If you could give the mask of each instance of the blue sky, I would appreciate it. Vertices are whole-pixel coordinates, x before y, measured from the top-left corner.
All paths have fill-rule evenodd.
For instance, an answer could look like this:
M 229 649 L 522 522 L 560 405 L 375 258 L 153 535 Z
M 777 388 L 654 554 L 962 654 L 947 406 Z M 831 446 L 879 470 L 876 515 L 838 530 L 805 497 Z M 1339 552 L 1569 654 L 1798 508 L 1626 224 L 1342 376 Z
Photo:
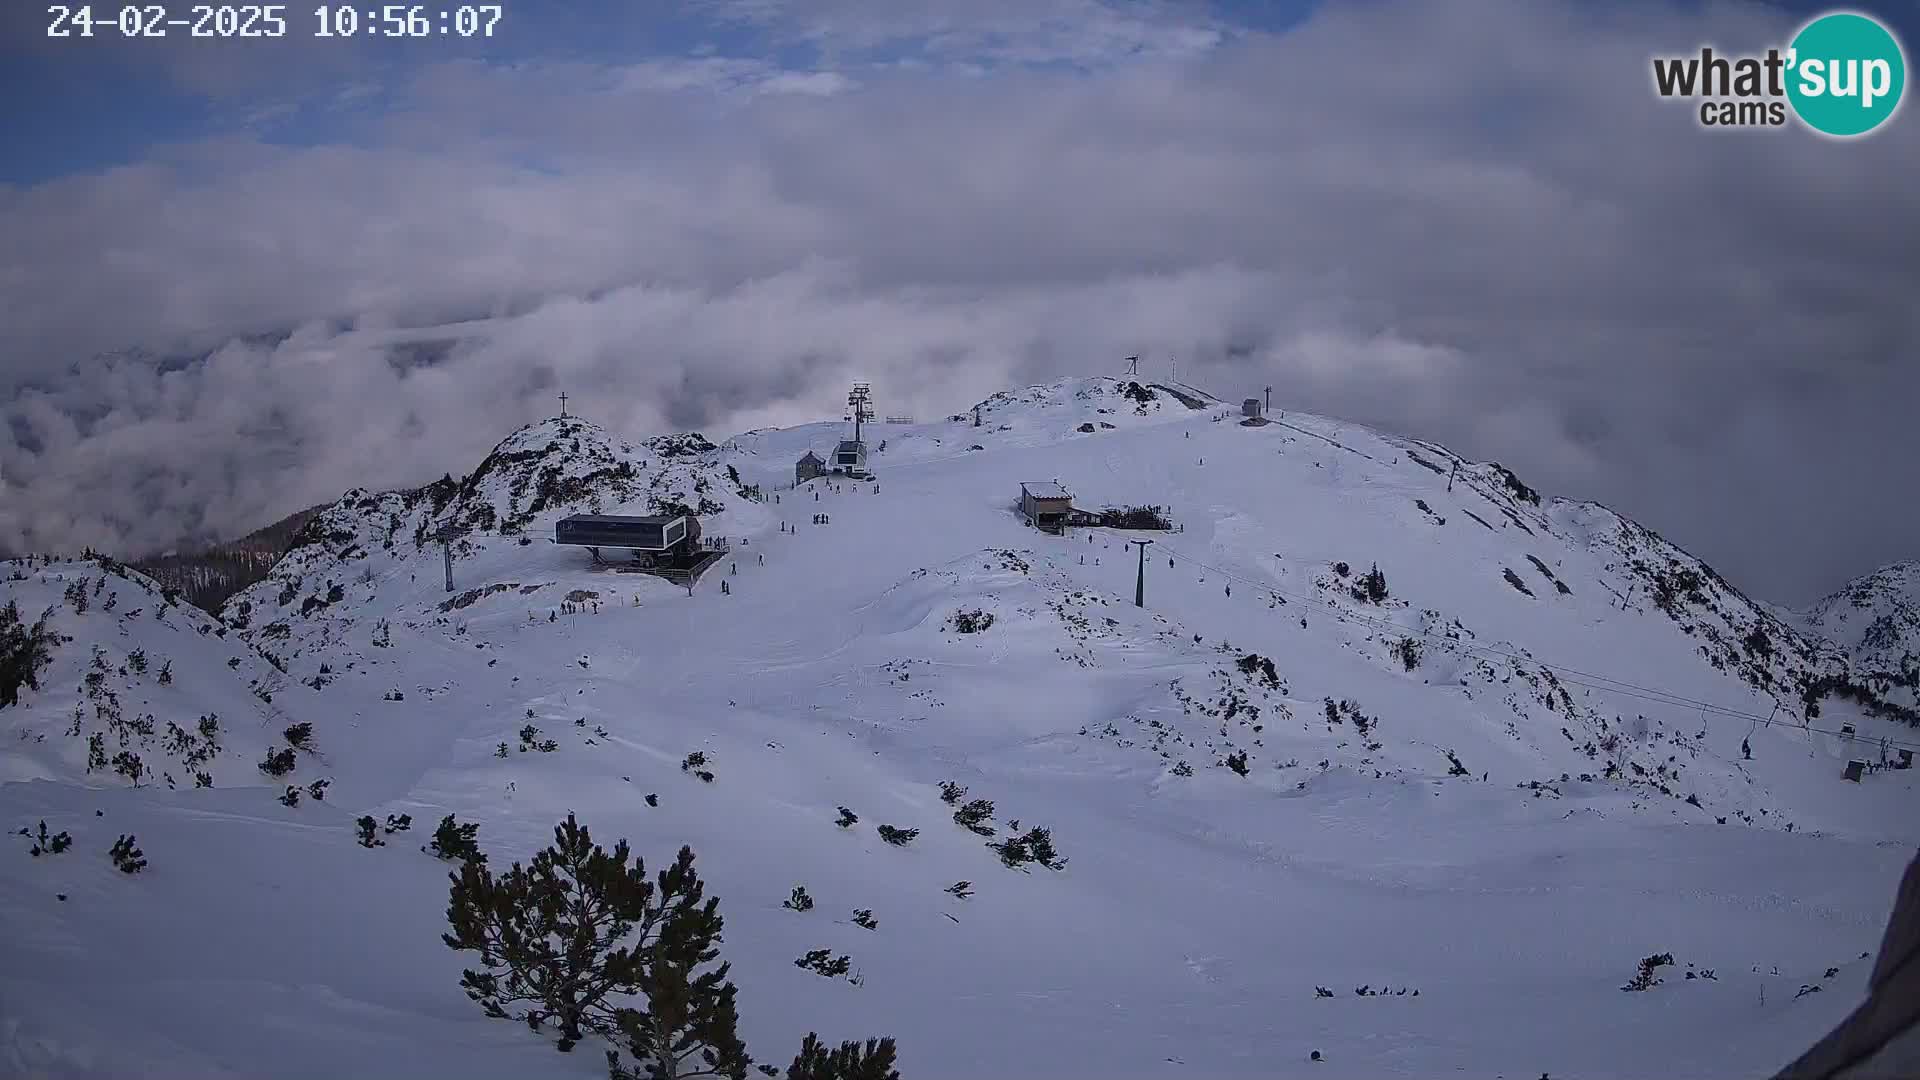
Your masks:
M 861 45 L 828 47 L 801 28 L 808 3 L 778 5 L 759 0 L 703 0 L 695 3 L 638 5 L 628 0 L 509 1 L 494 40 L 321 41 L 310 38 L 315 19 L 308 4 L 289 4 L 290 40 L 279 42 L 123 42 L 109 29 L 93 40 L 48 41 L 42 5 L 21 4 L 0 15 L 0 96 L 32 106 L 8 110 L 0 134 L 0 184 L 29 185 L 66 175 L 137 162 L 157 147 L 204 138 L 240 136 L 295 146 L 350 140 L 361 123 L 422 67 L 461 58 L 506 65 L 531 62 L 630 63 L 639 58 L 710 56 L 754 58 L 798 70 L 899 61 L 923 52 L 928 42 L 905 32 Z M 1122 0 L 1114 6 L 1156 9 L 1237 28 L 1280 32 L 1306 19 L 1318 5 L 1312 0 L 1203 0 L 1149 4 Z M 1911 40 L 1920 15 L 1913 3 L 1877 0 L 1855 7 L 1884 18 Z M 1769 0 L 1777 9 L 1802 19 L 1834 7 L 1813 0 Z M 1699 9 L 1706 0 L 1676 0 L 1674 7 Z M 109 18 L 119 5 L 105 3 L 93 9 Z M 1613 5 L 1611 0 L 1583 0 L 1597 11 Z
M 862 45 L 828 47 L 785 17 L 759 16 L 756 0 L 641 5 L 628 0 L 508 0 L 493 39 L 315 40 L 313 5 L 288 4 L 289 39 L 275 42 L 124 42 L 109 28 L 92 39 L 46 40 L 47 15 L 39 5 L 21 5 L 0 16 L 0 93 L 6 100 L 34 102 L 31 108 L 10 109 L 0 128 L 0 184 L 30 185 L 60 176 L 137 162 L 159 145 L 236 134 L 294 146 L 348 139 L 357 122 L 389 101 L 389 93 L 423 67 L 463 58 L 505 65 L 539 62 L 626 64 L 642 58 L 710 56 L 751 58 L 798 70 L 894 62 L 921 53 L 928 43 L 905 31 Z M 1138 3 L 1116 4 L 1263 30 L 1284 30 L 1310 14 L 1314 0 L 1238 0 Z M 98 18 L 111 18 L 120 4 L 93 5 Z

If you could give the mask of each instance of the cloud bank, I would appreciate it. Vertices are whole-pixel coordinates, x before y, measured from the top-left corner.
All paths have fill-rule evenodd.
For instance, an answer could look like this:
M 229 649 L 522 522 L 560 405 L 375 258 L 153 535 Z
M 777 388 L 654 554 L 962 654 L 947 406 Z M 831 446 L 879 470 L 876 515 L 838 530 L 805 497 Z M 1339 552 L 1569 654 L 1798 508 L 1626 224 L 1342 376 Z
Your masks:
M 511 428 L 552 413 L 563 386 L 577 410 L 628 435 L 699 426 L 710 434 L 837 416 L 846 380 L 871 380 L 884 412 L 939 416 L 1012 384 L 1118 369 L 1130 353 L 1230 398 L 1273 385 L 1275 405 L 1343 416 L 1506 462 L 1543 491 L 1605 501 L 1697 552 L 1760 597 L 1800 603 L 1884 562 L 1920 556 L 1920 439 L 1909 419 L 1918 392 L 1920 131 L 1909 114 L 1877 137 L 1839 144 L 1799 130 L 1710 133 L 1649 89 L 1652 53 L 1766 46 L 1791 32 L 1795 20 L 1762 5 L 1370 2 L 1328 7 L 1279 31 L 1181 7 L 1059 2 L 952 5 L 714 0 L 702 9 L 714 27 L 752 35 L 755 52 L 700 49 L 618 63 L 559 58 L 431 60 L 381 74 L 343 73 L 325 94 L 352 103 L 326 141 L 288 144 L 238 128 L 104 172 L 0 190 L 0 549 L 101 547 L 131 553 L 249 529 L 353 486 L 409 485 L 468 468 Z M 237 106 L 272 100 L 256 81 L 202 75 Z

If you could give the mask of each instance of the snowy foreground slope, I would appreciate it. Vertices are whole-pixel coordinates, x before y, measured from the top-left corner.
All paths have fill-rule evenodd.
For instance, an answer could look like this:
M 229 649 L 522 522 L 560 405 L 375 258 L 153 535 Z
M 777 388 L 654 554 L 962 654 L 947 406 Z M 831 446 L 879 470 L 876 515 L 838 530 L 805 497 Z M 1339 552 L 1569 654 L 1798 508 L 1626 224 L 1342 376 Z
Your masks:
M 1802 615 L 1778 616 L 1647 530 L 1598 506 L 1543 497 L 1503 468 L 1311 415 L 1255 427 L 1198 393 L 1088 379 L 1005 394 L 939 423 L 873 428 L 878 484 L 791 484 L 793 459 L 843 438 L 844 425 L 627 442 L 575 417 L 514 432 L 473 474 L 405 493 L 352 492 L 318 514 L 271 575 L 208 618 L 113 564 L 33 560 L 0 566 L 0 599 L 63 636 L 34 690 L 0 713 L 0 826 L 69 832 L 71 850 L 32 858 L 27 835 L 0 853 L 0 1075 L 62 1077 L 605 1076 L 598 1044 L 564 1055 L 521 1025 L 485 1019 L 457 985 L 472 958 L 443 946 L 448 866 L 418 850 L 442 814 L 475 821 L 496 869 L 533 853 L 570 810 L 605 844 L 625 835 L 653 869 L 687 843 L 721 908 L 748 1046 L 783 1064 L 802 1035 L 898 1037 L 906 1077 L 1763 1076 L 1810 1045 L 1858 1001 L 1899 874 L 1920 838 L 1920 770 L 1883 769 L 1845 783 L 1844 762 L 1912 744 L 1913 575 L 1896 567 Z M 734 550 L 692 593 L 650 577 L 609 572 L 547 539 L 562 513 L 694 509 Z M 1059 479 L 1082 508 L 1160 504 L 1182 531 L 1036 533 L 1010 510 L 1021 481 Z M 993 802 L 995 829 L 1050 827 L 1066 867 L 1008 870 L 941 798 L 944 780 Z M 415 827 L 362 848 L 353 820 L 410 813 Z M 297 723 L 313 729 L 284 778 L 259 768 Z M 818 948 L 852 958 L 850 977 L 824 978 L 793 963 Z M 115 871 L 106 849 L 130 832 L 150 863 L 134 876 Z M 1648 992 L 1621 992 L 1643 956 L 1674 957 Z M 444 592 L 438 534 L 454 533 L 456 591 Z M 1148 539 L 1144 609 L 1133 607 L 1137 539 Z M 880 824 L 921 831 L 903 848 L 879 840 Z M 806 913 L 781 907 L 797 884 L 818 902 Z M 1377 563 L 1386 595 L 1370 600 L 1361 580 Z M 681 765 L 703 753 L 710 784 Z

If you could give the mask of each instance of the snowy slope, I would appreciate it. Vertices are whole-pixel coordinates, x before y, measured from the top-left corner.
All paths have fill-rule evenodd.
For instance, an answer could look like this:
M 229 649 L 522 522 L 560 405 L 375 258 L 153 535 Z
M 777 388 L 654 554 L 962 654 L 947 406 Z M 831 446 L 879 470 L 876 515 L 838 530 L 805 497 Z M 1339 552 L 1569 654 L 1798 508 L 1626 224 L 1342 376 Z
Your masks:
M 1920 742 L 1913 727 L 1822 691 L 1812 718 L 1803 689 L 1862 678 L 1840 637 L 1783 620 L 1653 533 L 1596 505 L 1543 497 L 1502 467 L 1328 419 L 1296 414 L 1258 426 L 1195 391 L 1088 378 L 1006 393 L 935 423 L 874 428 L 876 484 L 791 484 L 793 459 L 843 438 L 842 423 L 746 433 L 717 446 L 690 434 L 630 444 L 576 417 L 517 431 L 469 476 L 404 493 L 352 492 L 317 516 L 272 574 L 209 619 L 71 610 L 64 589 L 105 573 L 126 606 L 139 579 L 76 564 L 23 567 L 5 587 L 29 616 L 53 604 L 64 643 L 41 690 L 5 712 L 0 824 L 71 830 L 72 852 L 0 863 L 0 1072 L 55 1076 L 605 1075 L 597 1051 L 562 1057 L 523 1027 L 484 1019 L 456 985 L 465 958 L 442 946 L 447 868 L 408 841 L 446 812 L 476 821 L 497 864 L 531 855 L 570 810 L 605 840 L 626 835 L 651 866 L 690 843 L 723 910 L 749 1045 L 781 1061 L 803 1032 L 898 1035 L 907 1077 L 1376 1075 L 1752 1076 L 1792 1058 L 1856 1003 L 1896 879 L 1920 836 L 1920 770 L 1838 778 L 1861 738 Z M 232 733 L 207 789 L 86 772 L 87 675 L 97 643 L 122 701 L 180 723 L 217 710 Z M 545 538 L 567 511 L 641 512 L 695 507 L 733 553 L 693 594 L 646 576 L 610 573 Z M 1163 505 L 1180 532 L 1037 534 L 1010 510 L 1021 481 L 1059 478 L 1081 507 Z M 994 802 L 996 829 L 1050 827 L 1067 867 L 1009 871 L 940 797 L 944 780 Z M 313 748 L 284 780 L 254 768 L 291 722 L 314 724 Z M 360 849 L 350 824 L 359 814 L 412 814 L 417 831 Z M 1621 993 L 1639 958 L 1666 951 L 1678 962 L 1650 993 Z M 117 671 L 134 647 L 173 660 L 171 687 Z M 105 847 L 131 830 L 152 864 L 133 878 L 113 871 Z M 852 956 L 858 984 L 793 966 L 815 947 Z M 326 801 L 281 805 L 284 786 L 326 777 Z M 457 533 L 452 595 L 432 536 Z M 906 848 L 880 842 L 878 824 L 922 830 Z M 820 902 L 806 914 L 779 905 L 797 883 Z M 710 785 L 680 767 L 694 751 L 707 756 Z M 1360 586 L 1377 564 L 1386 595 Z

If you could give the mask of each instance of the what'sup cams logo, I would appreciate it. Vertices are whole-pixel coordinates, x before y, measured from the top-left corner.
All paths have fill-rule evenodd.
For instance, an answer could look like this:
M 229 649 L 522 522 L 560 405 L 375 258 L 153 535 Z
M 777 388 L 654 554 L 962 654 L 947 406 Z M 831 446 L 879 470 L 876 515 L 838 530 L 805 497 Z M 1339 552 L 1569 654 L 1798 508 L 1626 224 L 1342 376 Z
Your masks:
M 1699 99 L 1698 122 L 1708 128 L 1784 127 L 1790 115 L 1820 134 L 1837 138 L 1863 136 L 1884 126 L 1897 112 L 1905 89 L 1906 59 L 1900 43 L 1888 27 L 1868 16 L 1852 12 L 1829 12 L 1804 25 L 1784 50 L 1772 47 L 1762 56 L 1725 56 L 1703 47 L 1697 55 L 1656 57 L 1652 61 L 1654 88 L 1661 98 Z

